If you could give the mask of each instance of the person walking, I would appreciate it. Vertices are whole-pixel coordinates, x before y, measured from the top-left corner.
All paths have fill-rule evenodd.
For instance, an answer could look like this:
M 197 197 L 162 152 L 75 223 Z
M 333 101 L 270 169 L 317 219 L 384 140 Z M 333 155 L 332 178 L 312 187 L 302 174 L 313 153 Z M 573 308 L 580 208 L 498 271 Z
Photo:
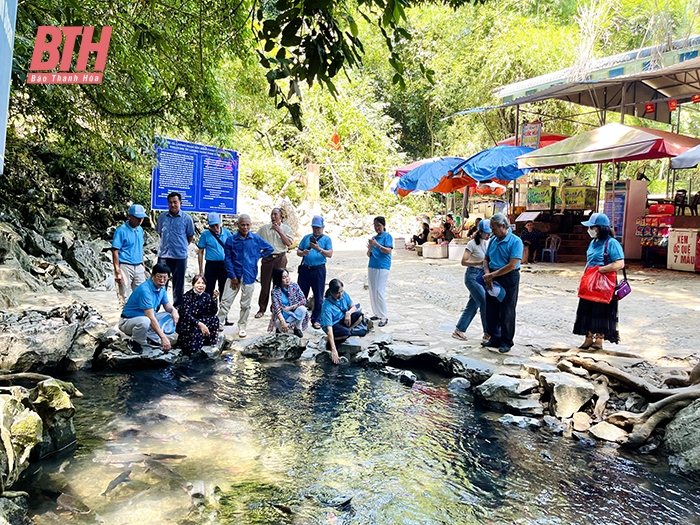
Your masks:
M 197 244 L 199 248 L 198 257 L 199 274 L 205 277 L 206 286 L 205 291 L 212 298 L 216 287 L 219 295 L 223 300 L 227 277 L 224 248 L 226 241 L 233 235 L 230 230 L 222 226 L 221 216 L 216 212 L 210 212 L 207 217 L 209 228 L 202 233 Z M 232 294 L 227 294 L 227 299 L 232 299 Z M 226 310 L 230 309 L 231 304 L 227 304 Z M 223 324 L 219 326 L 219 330 L 223 330 Z
M 585 342 L 578 348 L 586 349 L 603 350 L 603 339 L 615 344 L 619 343 L 618 320 L 618 300 L 613 300 L 608 303 L 595 302 L 580 298 L 573 330 L 573 334 L 585 336 Z M 586 268 L 597 267 L 599 272 L 604 274 L 624 269 L 624 254 L 622 246 L 615 238 L 610 227 L 609 218 L 603 213 L 592 213 L 588 221 L 580 223 L 588 228 L 588 233 L 592 240 L 587 250 L 587 259 Z
M 485 297 L 487 329 L 490 339 L 486 342 L 482 342 L 482 346 L 498 348 L 499 353 L 507 353 L 512 349 L 515 332 L 516 309 L 519 290 L 520 270 L 520 264 L 523 252 L 523 244 L 521 239 L 512 233 L 508 219 L 505 215 L 498 213 L 491 218 L 490 225 L 492 232 L 484 262 L 484 274 L 483 278 L 487 289 Z
M 326 278 L 326 261 L 333 256 L 333 248 L 331 239 L 324 232 L 324 221 L 323 216 L 313 216 L 311 224 L 312 233 L 303 237 L 297 249 L 297 255 L 303 259 L 298 269 L 298 285 L 308 301 L 309 292 L 313 291 L 314 302 L 311 317 L 312 328 L 321 329 L 320 320 L 322 305 L 324 301 L 324 293 Z
M 220 324 L 224 324 L 227 319 L 228 311 L 239 291 L 242 290 L 238 328 L 238 338 L 247 338 L 247 324 L 255 283 L 258 273 L 257 265 L 260 258 L 266 257 L 274 252 L 274 248 L 257 234 L 250 232 L 251 220 L 247 214 L 241 214 L 238 219 L 238 232 L 227 239 L 225 246 L 225 262 L 227 273 L 227 278 L 224 295 L 218 315 Z M 226 303 L 230 307 L 224 307 Z
M 382 215 L 374 218 L 374 229 L 377 234 L 368 241 L 367 248 L 367 255 L 369 258 L 368 273 L 369 281 L 369 292 L 372 311 L 374 315 L 370 319 L 379 321 L 378 325 L 383 328 L 388 322 L 385 292 L 392 260 L 393 240 L 392 236 L 385 230 L 385 219 Z
M 144 264 L 143 263 L 144 233 L 141 225 L 147 216 L 143 206 L 134 203 L 128 210 L 128 220 L 118 227 L 114 233 L 112 243 L 112 257 L 116 287 L 120 308 L 123 308 L 134 289 L 146 280 Z
M 286 252 L 293 242 L 293 233 L 291 229 L 288 225 L 282 223 L 283 214 L 281 208 L 273 208 L 270 215 L 271 219 L 270 223 L 259 228 L 257 234 L 270 244 L 274 248 L 274 252 L 268 256 L 262 259 L 260 274 L 261 289 L 258 302 L 258 311 L 255 315 L 256 319 L 264 316 L 268 306 L 270 298 L 271 283 L 273 270 L 286 268 L 287 264 Z
M 173 304 L 176 308 L 180 305 L 184 292 L 184 286 L 188 254 L 188 247 L 194 238 L 194 224 L 190 215 L 181 210 L 182 198 L 181 194 L 177 192 L 171 192 L 168 196 L 168 211 L 161 214 L 157 219 L 156 230 L 161 239 L 158 256 L 159 263 L 167 265 L 172 270 Z
M 452 335 L 455 339 L 468 340 L 466 332 L 478 309 L 481 317 L 484 343 L 490 339 L 487 331 L 487 326 L 485 302 L 485 288 L 476 280 L 482 271 L 491 232 L 490 224 L 486 221 L 481 221 L 478 226 L 478 234 L 468 242 L 461 261 L 462 266 L 467 267 L 464 279 L 465 285 L 469 291 L 470 297 Z

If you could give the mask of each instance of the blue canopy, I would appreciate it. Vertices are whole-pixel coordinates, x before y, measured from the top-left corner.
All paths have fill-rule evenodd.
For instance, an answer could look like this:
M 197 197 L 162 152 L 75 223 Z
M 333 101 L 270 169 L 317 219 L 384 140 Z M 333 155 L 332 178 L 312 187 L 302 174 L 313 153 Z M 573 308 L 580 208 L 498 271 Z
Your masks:
M 481 151 L 455 167 L 455 172 L 460 169 L 473 178 L 479 181 L 493 180 L 512 181 L 528 173 L 531 169 L 518 169 L 517 157 L 535 151 L 532 147 L 500 145 Z
M 396 187 L 396 193 L 403 195 L 417 190 L 430 191 L 437 187 L 443 179 L 456 172 L 456 167 L 466 160 L 458 157 L 436 157 L 403 175 Z

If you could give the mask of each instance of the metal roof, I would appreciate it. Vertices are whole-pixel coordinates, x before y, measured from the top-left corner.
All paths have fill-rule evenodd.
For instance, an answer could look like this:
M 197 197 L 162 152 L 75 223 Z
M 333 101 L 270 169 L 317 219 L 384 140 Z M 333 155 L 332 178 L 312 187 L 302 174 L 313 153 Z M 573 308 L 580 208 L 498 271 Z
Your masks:
M 692 96 L 700 93 L 700 35 L 668 44 L 652 46 L 592 61 L 585 78 L 576 79 L 577 72 L 573 67 L 511 84 L 495 89 L 494 94 L 501 99 L 501 104 L 480 108 L 472 108 L 456 113 L 452 116 L 553 99 L 562 100 L 596 108 L 620 111 L 624 88 L 625 114 L 670 123 L 671 112 L 666 101 L 673 99 L 681 103 L 690 102 Z M 645 103 L 655 102 L 655 112 L 645 113 Z

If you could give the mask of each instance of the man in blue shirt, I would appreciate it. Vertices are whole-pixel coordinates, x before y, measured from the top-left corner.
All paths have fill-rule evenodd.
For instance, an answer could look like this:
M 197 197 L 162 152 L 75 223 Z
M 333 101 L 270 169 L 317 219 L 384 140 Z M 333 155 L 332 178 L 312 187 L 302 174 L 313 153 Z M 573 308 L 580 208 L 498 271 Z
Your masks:
M 188 247 L 194 238 L 194 226 L 192 218 L 186 213 L 181 210 L 181 193 L 171 192 L 168 196 L 168 211 L 161 214 L 157 219 L 156 230 L 162 239 L 159 250 L 159 263 L 167 265 L 172 271 L 173 301 L 175 308 L 180 305 L 184 291 L 184 283 L 187 266 Z
M 487 324 L 486 331 L 490 337 L 489 341 L 481 344 L 484 346 L 498 348 L 498 352 L 505 353 L 510 351 L 515 333 L 516 309 L 519 287 L 519 270 L 523 252 L 523 241 L 512 232 L 507 217 L 500 213 L 494 215 L 490 221 L 492 233 L 484 262 L 484 280 L 486 287 L 486 316 Z M 500 289 L 500 294 L 492 294 Z
M 310 289 L 313 293 L 314 301 L 311 316 L 312 326 L 316 329 L 321 329 L 320 320 L 321 310 L 324 299 L 324 292 L 326 280 L 326 261 L 333 256 L 332 240 L 324 232 L 324 220 L 322 216 L 313 216 L 311 224 L 313 234 L 305 235 L 298 246 L 297 255 L 303 259 L 298 269 L 298 284 L 308 301 Z
M 215 212 L 209 212 L 208 217 L 209 229 L 202 232 L 197 245 L 199 249 L 198 256 L 199 274 L 205 275 L 206 283 L 205 292 L 211 296 L 217 284 L 219 293 L 222 298 L 222 304 L 225 294 L 227 274 L 224 260 L 225 256 L 224 247 L 227 240 L 232 235 L 231 231 L 226 228 L 222 227 L 222 221 L 220 215 Z M 226 310 L 230 309 L 231 304 L 227 304 Z M 223 325 L 221 322 L 219 330 L 223 330 Z M 206 266 L 204 266 L 204 260 L 206 260 Z
M 134 203 L 128 210 L 128 220 L 115 230 L 112 243 L 112 257 L 116 287 L 120 307 L 123 307 L 134 289 L 146 280 L 143 261 L 144 233 L 141 225 L 145 217 L 147 217 L 143 206 Z
M 150 346 L 149 340 L 157 345 L 159 344 L 164 352 L 168 352 L 171 347 L 170 341 L 160 325 L 168 316 L 172 316 L 173 325 L 178 323 L 179 316 L 177 311 L 168 300 L 166 288 L 170 270 L 167 266 L 156 264 L 153 268 L 151 278 L 137 287 L 130 296 L 123 309 L 119 323 L 119 330 L 132 337 L 131 349 L 140 354 L 144 345 Z M 161 304 L 165 311 L 155 314 Z
M 258 272 L 258 262 L 262 257 L 266 257 L 274 253 L 274 248 L 260 236 L 251 232 L 251 218 L 246 214 L 241 214 L 238 220 L 238 232 L 227 239 L 225 246 L 225 261 L 227 276 L 224 295 L 219 312 L 219 318 L 220 324 L 224 324 L 227 318 L 228 310 L 233 302 L 239 290 L 242 290 L 241 307 L 238 324 L 238 336 L 244 339 L 247 335 L 246 328 L 256 279 Z M 224 308 L 224 303 L 228 304 L 229 308 Z

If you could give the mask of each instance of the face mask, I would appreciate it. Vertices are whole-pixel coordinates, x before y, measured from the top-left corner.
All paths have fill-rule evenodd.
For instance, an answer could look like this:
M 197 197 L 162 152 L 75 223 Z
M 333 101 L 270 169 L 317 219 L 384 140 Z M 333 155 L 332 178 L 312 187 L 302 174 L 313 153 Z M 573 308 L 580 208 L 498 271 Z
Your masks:
M 597 233 L 595 229 L 593 228 L 588 228 L 588 233 L 591 238 L 595 238 L 597 237 Z

